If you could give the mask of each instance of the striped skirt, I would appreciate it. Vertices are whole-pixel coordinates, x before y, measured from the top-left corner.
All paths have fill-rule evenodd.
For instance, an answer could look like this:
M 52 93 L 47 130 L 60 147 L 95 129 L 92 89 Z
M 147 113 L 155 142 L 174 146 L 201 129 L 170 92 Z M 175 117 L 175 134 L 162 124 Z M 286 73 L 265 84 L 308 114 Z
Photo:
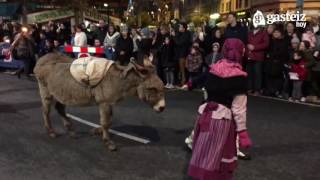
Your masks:
M 237 165 L 236 146 L 236 130 L 234 121 L 232 119 L 232 114 L 230 109 L 222 105 L 211 102 L 203 104 L 199 108 L 199 116 L 195 127 L 193 147 L 193 152 L 189 168 L 188 175 L 196 179 L 201 180 L 231 180 L 233 177 L 233 173 Z

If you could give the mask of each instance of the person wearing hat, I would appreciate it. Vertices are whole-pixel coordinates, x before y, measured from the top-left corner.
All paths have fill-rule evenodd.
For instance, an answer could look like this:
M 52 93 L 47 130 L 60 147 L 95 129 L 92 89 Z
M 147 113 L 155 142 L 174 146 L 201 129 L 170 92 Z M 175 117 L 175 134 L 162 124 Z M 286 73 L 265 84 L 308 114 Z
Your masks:
M 116 47 L 117 61 L 119 61 L 121 65 L 127 65 L 130 61 L 131 56 L 132 58 L 133 48 L 133 43 L 132 39 L 129 35 L 128 27 L 126 26 L 124 26 L 120 28 L 121 34 L 119 38 L 117 40 Z
M 199 115 L 196 122 L 193 136 L 192 155 L 188 171 L 188 175 L 196 179 L 203 180 L 229 180 L 233 179 L 233 175 L 237 165 L 236 138 L 238 134 L 240 147 L 245 148 L 251 147 L 252 143 L 247 130 L 246 121 L 247 104 L 246 83 L 247 73 L 242 70 L 241 60 L 244 54 L 245 46 L 240 39 L 231 38 L 226 40 L 222 50 L 224 58 L 210 67 L 209 71 L 190 81 L 183 88 L 191 89 L 199 84 L 203 84 L 208 93 L 208 97 L 205 103 L 199 106 L 198 111 Z

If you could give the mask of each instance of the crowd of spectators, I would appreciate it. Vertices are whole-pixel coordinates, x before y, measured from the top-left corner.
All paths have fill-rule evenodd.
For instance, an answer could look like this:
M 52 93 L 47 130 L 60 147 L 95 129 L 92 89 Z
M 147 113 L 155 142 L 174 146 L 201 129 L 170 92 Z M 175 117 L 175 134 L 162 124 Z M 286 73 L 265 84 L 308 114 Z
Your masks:
M 65 45 L 85 47 L 102 47 L 106 50 L 104 54 L 93 54 L 93 55 L 116 61 L 122 65 L 128 64 L 132 56 L 138 63 L 142 63 L 144 57 L 153 54 L 157 72 L 169 89 L 185 84 L 188 80 L 197 76 L 208 69 L 208 67 L 223 58 L 220 51 L 226 38 L 239 38 L 246 46 L 246 52 L 243 58 L 243 66 L 248 74 L 248 93 L 256 95 L 260 94 L 304 102 L 307 96 L 312 96 L 316 102 L 320 96 L 320 32 L 319 17 L 312 17 L 306 28 L 296 28 L 295 23 L 291 22 L 270 24 L 265 27 L 248 27 L 244 24 L 237 21 L 235 14 L 230 13 L 227 18 L 227 26 L 223 28 L 217 27 L 200 26 L 190 29 L 186 23 L 180 22 L 176 24 L 162 25 L 154 29 L 131 27 L 126 25 L 116 26 L 106 23 L 101 19 L 98 24 L 91 23 L 87 26 L 80 24 L 69 28 L 66 24 L 50 22 L 42 25 L 28 25 L 28 38 L 32 43 L 35 57 L 32 61 L 50 52 L 57 51 L 62 52 Z M 0 36 L 3 41 L 0 44 L 0 49 L 8 48 L 21 32 L 21 24 L 10 22 L 0 24 Z

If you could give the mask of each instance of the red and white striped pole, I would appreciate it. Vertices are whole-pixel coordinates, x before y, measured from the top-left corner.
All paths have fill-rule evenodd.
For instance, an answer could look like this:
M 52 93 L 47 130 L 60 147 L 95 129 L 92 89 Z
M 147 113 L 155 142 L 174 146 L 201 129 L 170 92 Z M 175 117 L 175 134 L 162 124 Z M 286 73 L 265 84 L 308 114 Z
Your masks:
M 104 48 L 100 47 L 85 47 L 69 46 L 65 46 L 64 49 L 65 52 L 68 53 L 79 53 L 78 57 L 86 57 L 90 56 L 89 53 L 96 54 L 103 54 L 105 53 Z

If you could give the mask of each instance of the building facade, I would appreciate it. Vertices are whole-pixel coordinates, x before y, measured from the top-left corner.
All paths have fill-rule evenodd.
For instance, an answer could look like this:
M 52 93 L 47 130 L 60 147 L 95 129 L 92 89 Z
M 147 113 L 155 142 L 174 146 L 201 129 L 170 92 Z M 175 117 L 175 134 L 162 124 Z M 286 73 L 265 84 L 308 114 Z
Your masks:
M 296 11 L 297 9 L 297 0 L 221 0 L 220 3 L 219 13 L 223 15 L 224 15 L 230 12 L 234 12 L 238 14 L 240 17 L 248 17 L 257 10 L 259 10 L 265 13 L 274 13 L 292 11 Z M 304 4 L 303 11 L 308 16 L 319 15 L 320 13 L 320 0 L 304 0 Z
M 181 1 L 181 5 L 182 13 L 183 14 L 186 16 L 191 16 L 198 15 L 209 16 L 210 14 L 219 12 L 219 10 L 220 0 L 179 0 Z

